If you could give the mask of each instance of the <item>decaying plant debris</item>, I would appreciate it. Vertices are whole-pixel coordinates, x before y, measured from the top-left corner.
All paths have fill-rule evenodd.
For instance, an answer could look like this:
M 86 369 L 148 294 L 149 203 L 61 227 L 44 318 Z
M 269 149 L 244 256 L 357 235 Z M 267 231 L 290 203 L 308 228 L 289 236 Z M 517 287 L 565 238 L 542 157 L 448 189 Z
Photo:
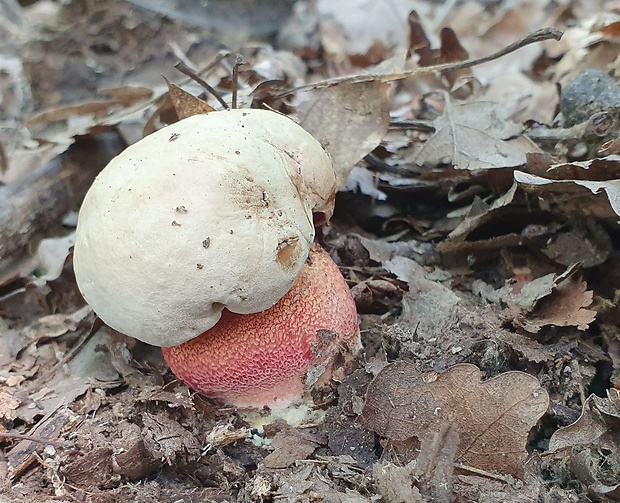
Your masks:
M 363 502 L 620 501 L 620 245 L 620 87 L 619 83 L 620 5 L 614 1 L 436 2 L 421 0 L 278 2 L 276 25 L 261 15 L 272 3 L 257 0 L 257 8 L 240 9 L 238 1 L 214 0 L 207 15 L 185 3 L 108 1 L 0 2 L 5 28 L 0 35 L 0 196 L 0 501 L 118 501 Z M 318 236 L 346 278 L 359 309 L 364 349 L 351 373 L 320 397 L 326 420 L 299 429 L 278 421 L 257 432 L 230 409 L 196 395 L 172 376 L 157 349 L 113 331 L 97 320 L 76 289 L 71 258 L 76 209 L 97 171 L 127 145 L 184 117 L 232 105 L 268 107 L 291 116 L 323 143 L 338 171 L 340 189 L 333 221 Z M 240 28 L 231 36 L 230 16 Z

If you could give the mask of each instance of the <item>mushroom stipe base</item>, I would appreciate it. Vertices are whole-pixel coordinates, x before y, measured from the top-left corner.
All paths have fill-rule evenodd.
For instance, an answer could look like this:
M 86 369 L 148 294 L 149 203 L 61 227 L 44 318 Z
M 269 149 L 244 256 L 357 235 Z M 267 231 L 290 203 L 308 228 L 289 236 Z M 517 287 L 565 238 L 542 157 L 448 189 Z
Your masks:
M 284 408 L 301 399 L 314 384 L 331 379 L 334 361 L 344 362 L 360 348 L 357 313 L 350 291 L 337 266 L 326 251 L 316 244 L 311 249 L 308 260 L 290 291 L 271 308 L 258 313 L 242 315 L 224 311 L 218 324 L 196 338 L 177 346 L 162 348 L 165 359 L 175 375 L 201 394 L 238 407 L 261 408 L 265 406 L 274 409 Z

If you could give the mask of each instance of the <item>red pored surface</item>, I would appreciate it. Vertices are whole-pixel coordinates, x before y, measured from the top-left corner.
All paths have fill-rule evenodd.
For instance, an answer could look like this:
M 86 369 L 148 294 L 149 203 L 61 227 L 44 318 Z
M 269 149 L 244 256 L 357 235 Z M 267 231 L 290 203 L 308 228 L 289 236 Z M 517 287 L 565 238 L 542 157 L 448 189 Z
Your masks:
M 263 312 L 246 315 L 235 314 L 225 310 L 217 325 L 198 337 L 184 344 L 163 349 L 164 358 L 176 376 L 200 393 L 237 406 L 261 406 L 287 403 L 301 395 L 304 387 L 305 373 L 309 366 L 321 363 L 333 356 L 339 348 L 357 346 L 358 328 L 356 308 L 347 285 L 336 265 L 322 248 L 315 244 L 310 253 L 309 260 L 291 290 L 272 308 Z M 338 334 L 339 338 L 330 340 L 330 333 L 320 333 L 324 330 Z

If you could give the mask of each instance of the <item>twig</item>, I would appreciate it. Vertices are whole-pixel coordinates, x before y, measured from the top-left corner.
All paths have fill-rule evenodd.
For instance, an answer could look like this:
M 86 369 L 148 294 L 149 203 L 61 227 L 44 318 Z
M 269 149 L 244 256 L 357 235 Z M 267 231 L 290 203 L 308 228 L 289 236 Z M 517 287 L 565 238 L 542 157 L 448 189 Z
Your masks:
M 587 121 L 568 128 L 537 128 L 525 131 L 525 135 L 534 141 L 545 142 L 555 142 L 562 141 L 579 140 L 585 135 L 588 125 Z
M 237 54 L 236 57 L 235 63 L 233 67 L 232 80 L 232 93 L 231 108 L 236 110 L 237 106 L 237 99 L 239 79 L 239 68 L 242 63 L 242 58 L 241 54 Z
M 396 175 L 403 176 L 412 176 L 412 171 L 406 169 L 398 166 L 394 166 L 389 164 L 373 154 L 367 154 L 363 159 L 375 172 L 379 171 Z
M 43 438 L 35 437 L 24 434 L 11 433 L 7 432 L 0 432 L 0 438 L 6 439 L 10 439 L 30 441 L 41 444 L 46 445 L 51 445 L 55 447 L 63 447 L 63 443 Z
M 220 94 L 209 84 L 186 65 L 181 61 L 173 66 L 179 71 L 193 80 L 202 86 L 215 97 L 220 104 L 226 109 L 229 108 L 228 104 L 224 101 Z
M 389 125 L 390 129 L 413 129 L 421 131 L 430 133 L 435 132 L 436 129 L 432 122 L 433 121 L 415 120 L 402 120 L 398 121 L 391 121 Z
M 504 482 L 505 483 L 510 483 L 510 479 L 504 476 L 495 474 L 484 470 L 469 466 L 459 463 L 454 463 L 454 467 L 461 470 L 477 475 Z
M 341 77 L 329 79 L 312 84 L 302 86 L 286 91 L 275 96 L 277 98 L 289 95 L 298 92 L 324 88 L 346 83 L 351 84 L 375 81 L 386 82 L 390 82 L 404 79 L 410 77 L 449 70 L 455 70 L 467 68 L 488 62 L 499 58 L 530 44 L 552 39 L 559 40 L 563 34 L 563 31 L 550 27 L 536 31 L 528 35 L 522 39 L 515 42 L 490 55 L 479 58 L 471 59 L 463 61 L 418 68 L 406 71 L 393 73 L 367 74 Z

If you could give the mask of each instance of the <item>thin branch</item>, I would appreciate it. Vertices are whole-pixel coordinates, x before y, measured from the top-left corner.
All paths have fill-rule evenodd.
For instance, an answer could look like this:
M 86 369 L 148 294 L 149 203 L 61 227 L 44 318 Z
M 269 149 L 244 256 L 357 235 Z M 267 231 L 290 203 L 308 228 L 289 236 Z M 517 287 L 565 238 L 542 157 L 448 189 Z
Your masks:
M 193 80 L 202 86 L 215 97 L 220 104 L 226 109 L 229 108 L 228 104 L 224 101 L 220 94 L 209 84 L 203 79 L 199 76 L 191 69 L 181 61 L 173 66 L 179 71 Z
M 422 132 L 433 133 L 436 129 L 434 125 L 433 126 L 433 121 L 415 120 L 395 120 L 391 121 L 389 125 L 390 129 L 404 129 L 411 130 L 409 129 L 417 130 Z
M 472 473 L 472 474 L 500 481 L 506 483 L 510 483 L 510 479 L 507 477 L 470 466 L 465 465 L 460 463 L 454 463 L 454 467 L 457 469 Z
M 551 39 L 558 40 L 562 37 L 563 32 L 555 28 L 549 27 L 537 31 L 513 43 L 490 55 L 479 58 L 471 59 L 463 61 L 418 68 L 406 71 L 393 73 L 368 74 L 340 77 L 326 80 L 292 89 L 275 96 L 275 98 L 286 96 L 298 92 L 324 88 L 346 83 L 350 84 L 374 81 L 389 82 L 406 79 L 405 78 L 450 70 L 462 69 L 471 67 L 497 59 L 528 45 Z
M 30 441 L 41 444 L 46 445 L 51 445 L 55 447 L 63 447 L 63 444 L 60 442 L 48 439 L 37 437 L 30 436 L 25 434 L 21 434 L 5 432 L 0 432 L 0 439 L 12 439 L 17 440 Z
M 239 82 L 239 68 L 242 63 L 242 58 L 241 54 L 237 54 L 236 57 L 235 63 L 233 67 L 232 80 L 232 97 L 231 108 L 236 110 L 237 106 L 237 98 Z

